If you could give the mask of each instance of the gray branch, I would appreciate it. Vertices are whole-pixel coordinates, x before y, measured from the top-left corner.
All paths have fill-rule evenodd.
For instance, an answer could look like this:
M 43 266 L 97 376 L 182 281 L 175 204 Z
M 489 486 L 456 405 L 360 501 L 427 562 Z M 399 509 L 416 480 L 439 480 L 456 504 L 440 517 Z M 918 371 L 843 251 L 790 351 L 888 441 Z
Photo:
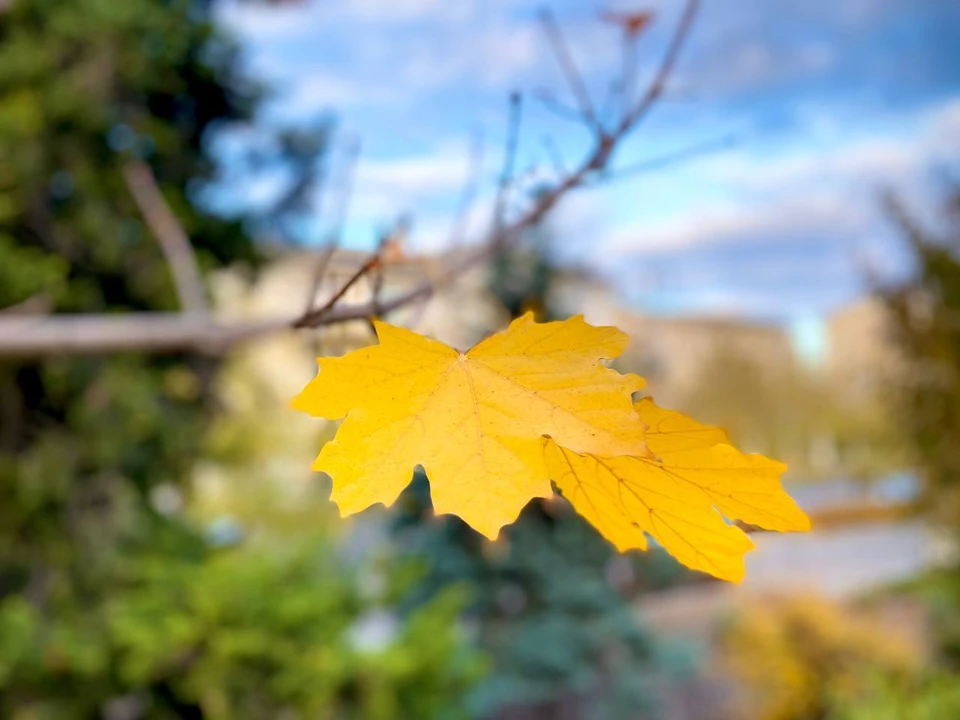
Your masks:
M 581 109 L 584 121 L 593 127 L 596 135 L 593 148 L 576 168 L 561 178 L 513 221 L 493 228 L 486 242 L 469 252 L 465 250 L 447 263 L 435 280 L 428 279 L 416 287 L 393 298 L 350 306 L 338 303 L 292 317 L 258 321 L 217 321 L 202 313 L 143 313 L 92 315 L 55 315 L 40 317 L 0 314 L 0 358 L 31 358 L 60 355 L 103 354 L 119 352 L 182 352 L 221 353 L 237 344 L 279 332 L 303 328 L 315 328 L 386 315 L 402 307 L 426 299 L 515 242 L 529 228 L 541 221 L 566 195 L 588 183 L 594 177 L 602 178 L 619 143 L 640 123 L 661 96 L 667 77 L 671 74 L 698 8 L 699 0 L 689 0 L 655 78 L 633 107 L 627 107 L 611 131 L 599 127 L 590 106 Z M 192 247 L 166 205 L 151 175 L 131 166 L 131 188 L 168 257 L 185 309 L 205 308 Z M 363 272 L 375 270 L 379 263 L 369 263 Z

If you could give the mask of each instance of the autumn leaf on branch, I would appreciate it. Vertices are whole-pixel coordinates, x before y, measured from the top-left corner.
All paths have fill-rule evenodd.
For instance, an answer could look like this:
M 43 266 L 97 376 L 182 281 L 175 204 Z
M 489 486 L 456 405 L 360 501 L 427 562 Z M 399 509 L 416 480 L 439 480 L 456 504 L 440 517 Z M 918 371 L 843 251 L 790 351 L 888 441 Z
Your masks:
M 743 453 L 728 444 L 724 431 L 699 424 L 680 414 L 657 407 L 649 398 L 636 403 L 637 413 L 648 427 L 645 439 L 655 458 L 630 456 L 606 457 L 573 452 L 550 439 L 544 440 L 548 469 L 559 490 L 579 512 L 621 551 L 647 548 L 648 534 L 684 565 L 738 583 L 744 576 L 744 554 L 754 548 L 752 542 L 741 529 L 724 521 L 737 519 L 775 531 L 804 531 L 810 528 L 809 520 L 780 486 L 780 476 L 787 466 L 763 456 Z
M 414 467 L 421 465 L 429 477 L 435 513 L 457 515 L 491 540 L 535 497 L 551 497 L 554 483 L 572 505 L 620 550 L 647 547 L 646 532 L 686 565 L 735 582 L 743 577 L 743 555 L 753 547 L 749 539 L 720 514 L 776 530 L 806 530 L 810 522 L 779 485 L 783 464 L 733 449 L 724 434 L 642 400 L 634 405 L 632 395 L 645 385 L 641 377 L 619 373 L 602 364 L 623 352 L 628 337 L 616 328 L 590 326 L 579 316 L 560 322 L 536 323 L 530 313 L 464 353 L 405 329 L 376 322 L 379 343 L 336 358 L 319 358 L 320 372 L 293 401 L 294 408 L 318 417 L 343 420 L 334 440 L 324 446 L 313 467 L 332 476 L 334 499 L 344 517 L 378 503 L 391 505 L 411 480 Z

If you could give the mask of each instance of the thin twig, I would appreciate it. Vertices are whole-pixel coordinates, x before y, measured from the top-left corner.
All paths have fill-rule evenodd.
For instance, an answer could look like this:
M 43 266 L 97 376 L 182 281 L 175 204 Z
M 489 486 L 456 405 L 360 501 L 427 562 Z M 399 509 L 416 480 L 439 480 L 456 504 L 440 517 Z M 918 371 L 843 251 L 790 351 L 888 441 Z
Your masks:
M 502 169 L 498 184 L 493 214 L 494 229 L 498 229 L 502 226 L 504 209 L 508 193 L 514 176 L 520 126 L 522 121 L 522 96 L 517 92 L 511 94 L 509 107 L 507 136 Z
M 208 313 L 208 308 L 204 288 L 193 248 L 187 235 L 166 202 L 151 170 L 146 163 L 139 161 L 130 161 L 123 168 L 125 181 L 141 213 L 159 244 L 168 264 L 182 310 L 192 313 Z
M 541 170 L 541 164 L 539 155 L 533 155 L 524 169 L 515 173 L 511 182 L 512 187 L 520 189 L 526 188 L 530 182 L 534 181 L 542 175 Z M 504 205 L 504 215 L 509 214 L 509 201 L 514 198 L 508 198 Z M 521 197 L 523 193 L 520 193 Z
M 271 333 L 296 327 L 319 327 L 381 315 L 429 297 L 521 237 L 526 229 L 537 224 L 571 191 L 583 185 L 606 168 L 617 145 L 637 124 L 659 97 L 687 36 L 699 4 L 698 0 L 689 0 L 657 75 L 640 100 L 610 133 L 598 128 L 594 146 L 578 167 L 536 198 L 529 207 L 511 222 L 494 227 L 486 242 L 469 252 L 461 252 L 444 267 L 438 279 L 425 281 L 408 291 L 382 302 L 339 306 L 338 301 L 354 282 L 372 269 L 378 258 L 372 257 L 324 309 L 294 318 L 228 325 L 190 316 L 137 313 L 123 315 L 53 316 L 42 318 L 0 317 L 0 357 L 35 357 L 56 354 L 95 354 L 120 351 L 159 352 L 214 349 L 221 351 L 235 344 Z
M 653 18 L 652 14 L 647 11 L 620 13 L 607 11 L 601 16 L 604 20 L 621 28 L 622 68 L 620 79 L 613 85 L 617 88 L 621 103 L 621 110 L 624 114 L 633 102 L 633 94 L 638 66 L 638 50 L 640 37 L 650 24 Z
M 731 134 L 722 137 L 693 145 L 676 151 L 653 157 L 619 168 L 610 169 L 604 176 L 604 181 L 614 181 L 629 176 L 647 173 L 729 148 L 736 144 L 738 140 L 738 135 Z
M 598 127 L 596 112 L 582 76 L 573 60 L 558 24 L 550 10 L 543 10 L 540 14 L 540 21 L 548 41 L 554 53 L 582 114 L 590 125 Z
M 319 325 L 321 320 L 357 282 L 381 263 L 382 247 L 378 251 L 371 255 L 339 289 L 318 309 L 307 312 L 300 318 L 293 323 L 293 328 L 315 327 Z
M 619 83 L 621 106 L 625 113 L 633 101 L 633 94 L 636 81 L 637 68 L 639 63 L 638 50 L 639 45 L 637 34 L 624 29 L 622 42 L 623 64 L 622 77 Z
M 319 290 L 330 263 L 340 243 L 348 214 L 352 194 L 353 180 L 360 153 L 360 141 L 355 139 L 348 148 L 342 175 L 338 185 L 341 189 L 336 205 L 330 238 L 318 259 L 311 282 L 309 293 L 307 300 L 305 314 L 309 313 L 313 310 Z
M 534 99 L 541 103 L 546 109 L 561 118 L 580 125 L 585 125 L 592 131 L 595 129 L 585 120 L 583 115 L 576 110 L 569 107 L 560 101 L 547 91 L 543 90 L 536 90 L 533 94 Z
M 632 111 L 626 113 L 621 123 L 621 128 L 629 129 L 635 126 L 658 100 L 663 93 L 667 80 L 672 73 L 675 65 L 690 33 L 695 18 L 699 10 L 699 0 L 687 0 L 686 6 L 663 59 L 654 78 L 641 98 Z

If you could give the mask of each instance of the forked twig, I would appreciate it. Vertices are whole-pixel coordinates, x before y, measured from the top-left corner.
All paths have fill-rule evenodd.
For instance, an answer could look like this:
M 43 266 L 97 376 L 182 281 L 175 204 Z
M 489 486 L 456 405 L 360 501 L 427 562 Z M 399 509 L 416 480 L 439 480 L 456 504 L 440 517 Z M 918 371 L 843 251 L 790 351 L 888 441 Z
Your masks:
M 534 99 L 538 101 L 549 111 L 561 118 L 580 125 L 586 125 L 591 131 L 594 129 L 589 123 L 584 120 L 584 116 L 576 110 L 569 107 L 560 101 L 547 91 L 543 90 L 536 90 L 533 94 Z
M 604 181 L 614 181 L 629 176 L 647 173 L 680 163 L 688 160 L 708 155 L 734 146 L 738 140 L 738 136 L 734 134 L 729 134 L 716 139 L 706 141 L 692 145 L 688 147 L 646 159 L 618 168 L 613 168 L 604 175 Z
M 661 96 L 665 88 L 667 80 L 672 73 L 681 51 L 687 40 L 699 8 L 700 0 L 688 0 L 676 30 L 672 37 L 666 53 L 653 80 L 647 88 L 644 94 L 631 112 L 626 113 L 621 123 L 621 127 L 629 128 L 635 126 L 651 108 Z
M 316 327 L 321 324 L 324 317 L 356 283 L 381 264 L 383 245 L 374 252 L 335 293 L 319 308 L 306 312 L 291 325 L 295 328 Z
M 323 307 L 292 318 L 228 325 L 187 315 L 135 314 L 112 316 L 52 316 L 34 319 L 0 317 L 0 356 L 13 357 L 112 352 L 127 350 L 160 352 L 228 347 L 233 344 L 284 329 L 325 326 L 380 315 L 427 298 L 518 239 L 526 229 L 539 223 L 568 193 L 603 174 L 621 140 L 638 125 L 661 96 L 699 9 L 699 0 L 689 0 L 664 57 L 650 85 L 635 104 L 623 110 L 622 117 L 609 130 L 601 127 L 582 81 L 548 13 L 545 27 L 583 110 L 583 120 L 595 130 L 593 146 L 581 163 L 534 199 L 529 206 L 509 222 L 497 221 L 485 242 L 469 252 L 457 253 L 436 279 L 430 278 L 409 290 L 389 299 L 349 305 L 339 303 L 349 288 L 381 263 L 380 251 L 369 258 Z M 510 140 L 505 159 L 505 170 L 501 177 L 497 217 L 502 212 L 507 188 L 512 181 L 516 141 Z M 519 134 L 519 120 L 511 120 L 508 138 Z M 519 102 L 515 101 L 511 113 L 519 116 Z
M 349 209 L 352 193 L 355 170 L 359 159 L 360 149 L 360 142 L 356 140 L 349 145 L 343 171 L 343 175 L 338 184 L 340 188 L 340 193 L 336 207 L 329 241 L 318 259 L 314 271 L 307 300 L 305 314 L 309 313 L 313 310 L 317 294 L 334 255 L 339 246 Z
M 591 126 L 599 127 L 594 105 L 582 76 L 574 61 L 557 22 L 552 13 L 545 9 L 540 14 L 539 18 L 545 34 L 569 86 L 579 106 L 580 111 L 584 118 Z

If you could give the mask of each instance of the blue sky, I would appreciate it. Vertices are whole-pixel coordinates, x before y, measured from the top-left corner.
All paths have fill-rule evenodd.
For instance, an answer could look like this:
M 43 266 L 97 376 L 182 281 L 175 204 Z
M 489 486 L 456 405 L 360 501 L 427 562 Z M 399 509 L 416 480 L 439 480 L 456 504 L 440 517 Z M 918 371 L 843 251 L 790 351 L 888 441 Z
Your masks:
M 960 161 L 960 3 L 953 0 L 704 0 L 703 9 L 664 101 L 621 150 L 619 166 L 728 136 L 736 137 L 734 145 L 648 174 L 631 176 L 569 198 L 554 219 L 558 253 L 606 272 L 637 307 L 672 312 L 739 314 L 790 321 L 801 326 L 862 294 L 865 267 L 884 274 L 903 273 L 906 261 L 877 207 L 878 190 L 892 186 L 926 214 L 937 196 L 939 173 Z M 345 138 L 358 136 L 363 144 L 346 243 L 355 247 L 371 247 L 378 229 L 404 212 L 415 218 L 411 243 L 425 250 L 443 247 L 469 169 L 472 143 L 482 137 L 484 186 L 471 219 L 475 233 L 485 225 L 504 144 L 508 92 L 546 89 L 568 102 L 567 90 L 535 21 L 538 8 L 552 8 L 598 101 L 620 66 L 616 32 L 598 21 L 599 10 L 627 7 L 612 0 L 309 0 L 276 8 L 226 0 L 219 20 L 242 40 L 250 70 L 278 89 L 262 120 L 267 123 L 309 122 L 333 112 Z M 528 100 L 521 138 L 520 167 L 550 168 L 542 137 L 551 136 L 570 166 L 588 149 L 586 131 Z M 652 4 L 658 20 L 646 38 L 640 77 L 652 69 L 681 5 L 664 0 Z M 269 196 L 276 183 L 263 178 L 239 191 L 252 201 Z

